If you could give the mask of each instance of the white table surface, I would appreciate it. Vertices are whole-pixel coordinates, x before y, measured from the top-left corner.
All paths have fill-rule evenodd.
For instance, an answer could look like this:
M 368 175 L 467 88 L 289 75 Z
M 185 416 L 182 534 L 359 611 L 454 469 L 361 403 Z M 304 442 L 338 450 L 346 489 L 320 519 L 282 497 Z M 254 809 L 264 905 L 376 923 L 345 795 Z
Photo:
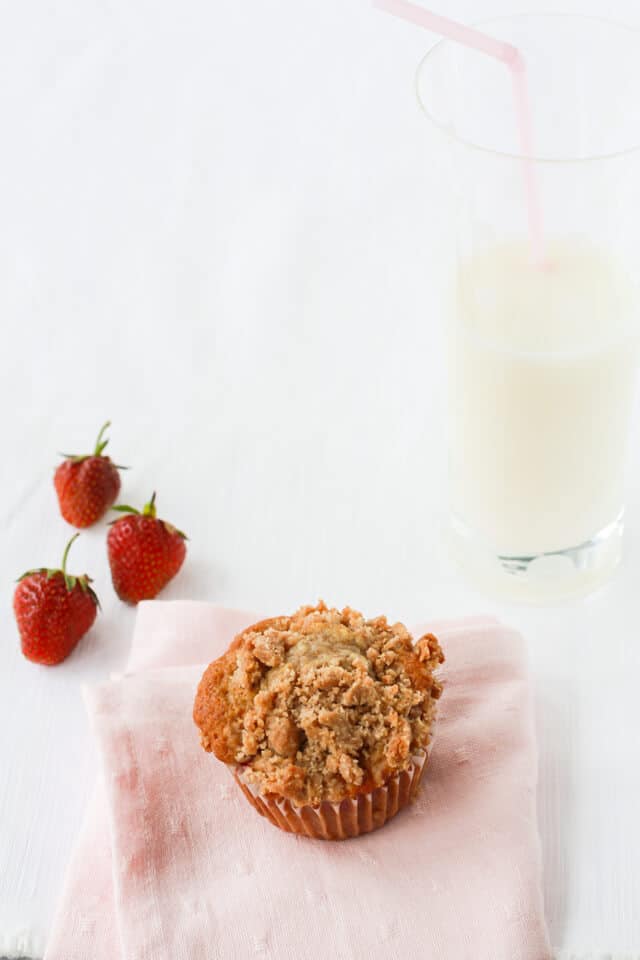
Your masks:
M 449 564 L 441 546 L 446 496 L 440 228 L 446 215 L 412 91 L 413 71 L 430 38 L 353 0 L 189 0 L 27 1 L 5 7 L 0 42 L 0 127 L 3 135 L 0 186 L 0 314 L 4 335 L 0 355 L 2 571 L 0 678 L 0 954 L 41 956 L 69 853 L 96 774 L 96 762 L 79 690 L 124 665 L 135 612 L 116 600 L 108 578 L 104 524 L 83 534 L 73 550 L 71 568 L 92 574 L 104 608 L 95 628 L 64 666 L 40 668 L 21 658 L 11 611 L 12 580 L 28 566 L 56 563 L 70 531 L 57 513 L 51 478 L 58 450 L 85 452 L 103 419 L 113 418 L 111 453 L 125 465 L 123 498 L 137 504 L 157 488 L 160 512 L 190 534 L 187 563 L 164 597 L 204 599 L 275 614 L 321 597 L 407 621 L 492 611 L 524 631 L 531 654 L 540 741 L 540 815 L 548 922 L 558 955 L 640 955 L 640 697 L 640 490 L 640 434 L 636 422 L 629 487 L 627 556 L 615 582 L 584 601 L 548 609 L 510 606 L 474 591 Z M 514 9 L 516 4 L 442 3 L 441 12 L 467 17 Z M 640 9 L 630 0 L 613 11 L 640 23 Z

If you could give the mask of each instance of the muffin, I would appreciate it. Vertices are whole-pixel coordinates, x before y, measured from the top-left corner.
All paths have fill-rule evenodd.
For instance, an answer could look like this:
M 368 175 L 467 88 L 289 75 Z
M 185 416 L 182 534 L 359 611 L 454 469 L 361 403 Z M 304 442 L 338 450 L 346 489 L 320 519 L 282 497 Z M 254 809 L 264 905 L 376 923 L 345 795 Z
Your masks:
M 194 720 L 199 729 L 202 747 L 230 767 L 241 789 L 254 808 L 282 830 L 325 839 L 344 839 L 377 829 L 414 798 L 427 761 L 437 700 L 442 689 L 433 671 L 445 660 L 437 639 L 429 633 L 415 643 L 403 624 L 389 624 L 384 616 L 367 621 L 358 611 L 330 609 L 324 603 L 300 608 L 295 614 L 262 621 L 239 633 L 224 655 L 210 664 L 200 682 L 194 703 Z

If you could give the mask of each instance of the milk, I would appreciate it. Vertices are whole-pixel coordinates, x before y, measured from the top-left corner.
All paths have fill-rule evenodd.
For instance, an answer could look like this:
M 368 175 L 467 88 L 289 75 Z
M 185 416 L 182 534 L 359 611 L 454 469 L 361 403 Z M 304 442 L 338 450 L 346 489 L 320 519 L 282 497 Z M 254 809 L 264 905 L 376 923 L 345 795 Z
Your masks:
M 637 352 L 635 292 L 622 266 L 584 241 L 548 241 L 544 268 L 532 264 L 529 244 L 502 245 L 458 266 L 456 303 L 449 327 L 450 367 L 450 491 L 453 514 L 463 525 L 503 556 L 527 556 L 573 548 L 590 540 L 615 520 L 622 510 L 625 455 L 634 386 Z

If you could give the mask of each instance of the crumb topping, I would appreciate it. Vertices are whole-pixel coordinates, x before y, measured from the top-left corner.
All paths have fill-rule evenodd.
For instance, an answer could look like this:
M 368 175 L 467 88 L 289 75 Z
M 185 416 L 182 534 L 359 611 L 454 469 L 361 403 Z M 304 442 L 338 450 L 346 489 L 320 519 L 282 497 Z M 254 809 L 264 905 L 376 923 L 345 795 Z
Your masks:
M 226 763 L 245 765 L 245 777 L 264 793 L 282 795 L 298 805 L 328 800 L 337 801 L 378 786 L 409 765 L 412 752 L 426 748 L 441 686 L 432 673 L 444 659 L 437 639 L 429 633 L 415 643 L 403 624 L 389 624 L 384 616 L 367 621 L 358 611 L 330 609 L 323 602 L 314 607 L 301 607 L 293 616 L 270 619 L 249 627 L 235 639 L 226 653 L 207 668 L 199 685 L 194 707 L 194 719 L 200 730 L 202 747 Z

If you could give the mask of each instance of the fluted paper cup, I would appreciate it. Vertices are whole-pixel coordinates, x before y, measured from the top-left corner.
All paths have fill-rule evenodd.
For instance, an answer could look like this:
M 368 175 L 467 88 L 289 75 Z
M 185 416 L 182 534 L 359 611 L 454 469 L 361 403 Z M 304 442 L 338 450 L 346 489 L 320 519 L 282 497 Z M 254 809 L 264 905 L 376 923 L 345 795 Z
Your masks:
M 380 828 L 400 810 L 411 802 L 416 796 L 422 775 L 426 767 L 431 745 L 427 750 L 417 751 L 412 755 L 408 768 L 392 777 L 383 785 L 340 802 L 323 801 L 318 805 L 295 806 L 290 800 L 271 794 L 262 794 L 256 785 L 247 781 L 245 768 L 240 765 L 230 767 L 234 777 L 247 799 L 255 809 L 275 826 L 285 831 L 313 838 L 328 840 L 342 840 L 357 837 Z

